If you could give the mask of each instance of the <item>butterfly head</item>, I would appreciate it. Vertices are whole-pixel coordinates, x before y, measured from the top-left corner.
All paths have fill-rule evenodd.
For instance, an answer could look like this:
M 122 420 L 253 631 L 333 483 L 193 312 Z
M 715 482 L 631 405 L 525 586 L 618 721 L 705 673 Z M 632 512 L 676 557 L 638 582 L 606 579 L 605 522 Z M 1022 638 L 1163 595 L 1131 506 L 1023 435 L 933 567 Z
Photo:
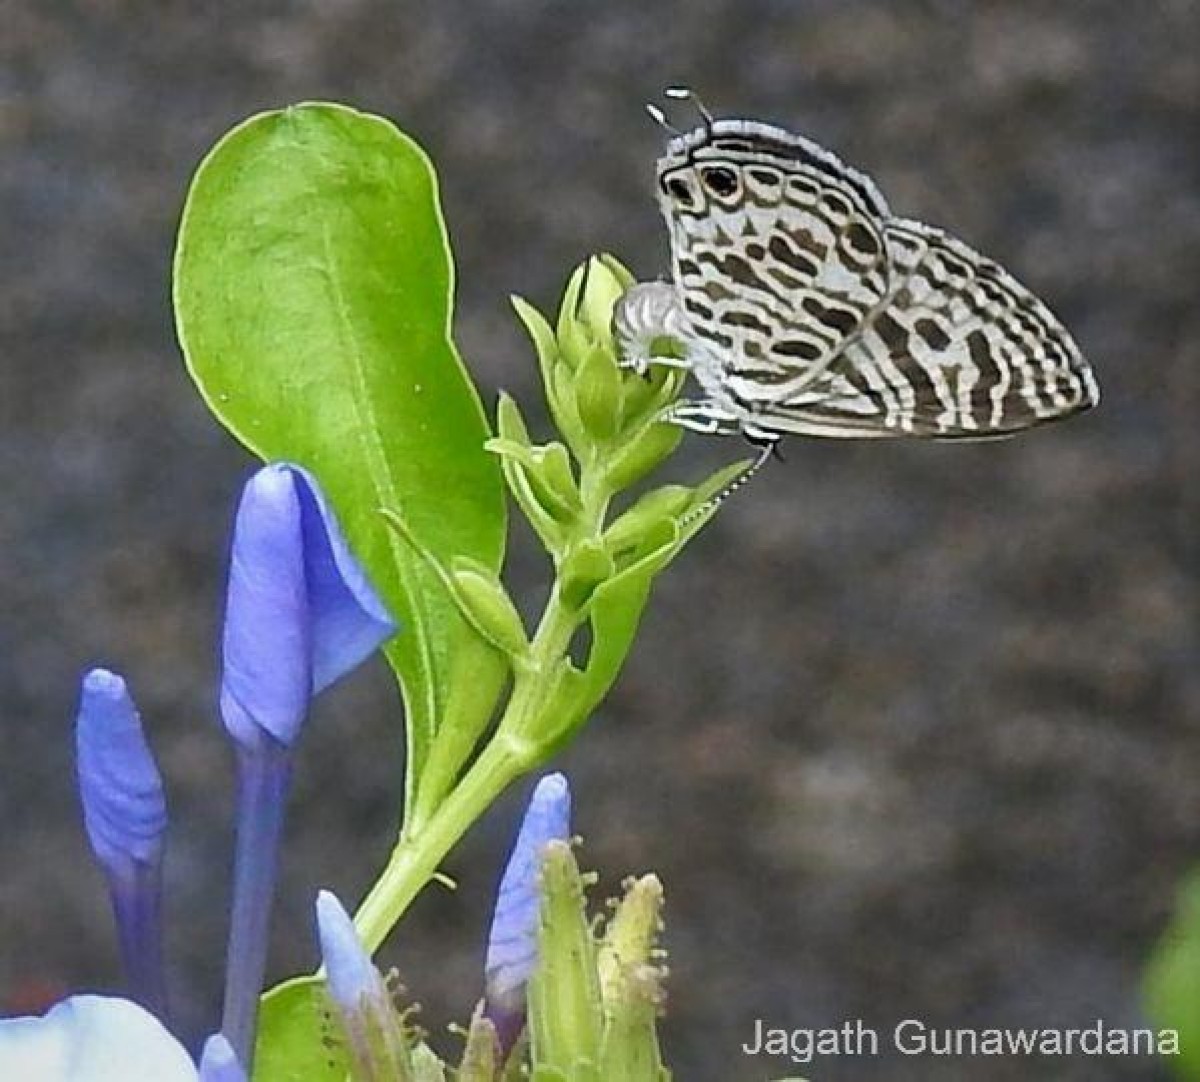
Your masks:
M 655 167 L 660 208 L 669 220 L 734 212 L 746 207 L 766 210 L 779 206 L 791 179 L 800 171 L 819 178 L 829 178 L 845 190 L 851 206 L 846 211 L 882 219 L 891 215 L 885 200 L 870 178 L 847 166 L 825 149 L 803 137 L 771 125 L 751 120 L 714 118 L 691 90 L 674 86 L 666 91 L 667 98 L 691 100 L 701 115 L 701 124 L 685 132 L 670 125 L 662 109 L 652 105 L 646 106 L 652 118 L 672 136 Z
M 786 179 L 784 171 L 763 134 L 773 132 L 768 126 L 739 120 L 715 120 L 672 138 L 655 166 L 660 209 L 669 217 L 707 215 L 733 212 L 747 204 L 768 208 L 779 203 Z

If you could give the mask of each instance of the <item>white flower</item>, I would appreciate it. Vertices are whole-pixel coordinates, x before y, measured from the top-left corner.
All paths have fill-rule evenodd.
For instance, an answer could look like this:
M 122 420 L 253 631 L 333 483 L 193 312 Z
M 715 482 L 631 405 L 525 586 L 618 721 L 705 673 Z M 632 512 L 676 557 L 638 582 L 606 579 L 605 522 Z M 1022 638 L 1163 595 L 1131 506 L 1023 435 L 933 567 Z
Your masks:
M 0 1079 L 27 1082 L 198 1082 L 197 1070 L 185 1049 L 150 1012 L 129 1000 L 97 995 L 75 995 L 58 1003 L 43 1016 L 10 1018 L 0 1021 Z

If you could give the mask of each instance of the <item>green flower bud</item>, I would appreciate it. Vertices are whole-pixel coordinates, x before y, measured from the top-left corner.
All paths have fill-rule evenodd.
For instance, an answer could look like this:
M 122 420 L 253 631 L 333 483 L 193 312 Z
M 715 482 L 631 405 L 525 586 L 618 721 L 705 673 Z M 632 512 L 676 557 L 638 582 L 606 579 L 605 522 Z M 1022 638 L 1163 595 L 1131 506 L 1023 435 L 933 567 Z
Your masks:
M 612 325 L 615 305 L 631 284 L 631 276 L 612 256 L 598 256 L 590 259 L 586 265 L 586 277 L 580 302 L 580 315 L 589 328 L 595 341 L 612 349 Z
M 610 253 L 604 251 L 593 257 L 598 261 L 610 272 L 620 285 L 622 294 L 634 285 L 637 281 L 635 275 L 618 259 Z
M 560 322 L 558 333 L 558 343 L 562 359 L 572 369 L 577 369 L 594 343 L 587 329 L 576 319 L 568 319 Z
M 423 1042 L 419 1042 L 413 1048 L 411 1052 L 414 1082 L 446 1082 L 446 1073 L 444 1064 L 428 1045 Z
M 554 553 L 560 551 L 564 539 L 563 526 L 543 505 L 543 498 L 536 493 L 529 477 L 528 467 L 533 464 L 533 449 L 510 439 L 494 437 L 485 441 L 484 448 L 499 457 L 503 475 L 511 496 L 517 503 L 549 552 Z
M 677 400 L 687 376 L 685 369 L 652 364 L 647 375 L 641 376 L 631 372 L 624 379 L 625 398 L 624 399 L 626 424 L 650 414 L 656 414 Z
M 559 573 L 561 598 L 568 608 L 578 610 L 585 605 L 596 588 L 614 574 L 614 562 L 604 547 L 596 541 L 586 541 L 573 549 L 563 563 Z
M 603 1025 L 603 1014 L 596 965 L 596 947 L 585 912 L 583 881 L 569 843 L 553 841 L 544 848 L 542 862 L 542 896 L 539 918 L 538 965 L 527 987 L 532 1060 L 536 1070 L 560 1071 L 565 1079 L 580 1079 L 596 1075 Z
M 514 294 L 510 296 L 510 302 L 532 339 L 543 373 L 549 369 L 558 358 L 558 350 L 553 329 L 538 310 L 522 298 Z
M 566 447 L 556 442 L 540 447 L 533 447 L 509 438 L 493 437 L 484 443 L 486 449 L 501 456 L 510 489 L 529 515 L 531 510 L 527 505 L 529 498 L 534 501 L 537 510 L 557 523 L 572 524 L 583 506 Z
M 535 493 L 546 509 L 558 522 L 571 523 L 581 510 L 582 502 L 567 450 L 562 443 L 553 442 L 543 447 L 534 449 L 532 462 L 527 467 L 528 476 Z
M 497 1058 L 499 1054 L 499 1043 L 495 1026 L 483 1013 L 484 1004 L 481 1000 L 475 1010 L 466 1034 L 466 1040 L 459 1068 L 455 1076 L 456 1082 L 495 1082 L 497 1069 Z
M 575 375 L 575 395 L 577 410 L 581 421 L 591 436 L 600 441 L 606 441 L 616 434 L 620 426 L 622 401 L 622 378 L 613 352 L 601 346 L 596 346 L 588 351 Z
M 598 952 L 597 963 L 606 1020 L 601 1056 L 601 1075 L 606 1078 L 666 1079 L 655 1026 L 664 998 L 663 988 L 664 967 L 656 961 L 656 943 L 662 922 L 663 891 L 661 883 L 655 875 L 647 875 L 628 884 L 625 894 L 611 919 Z
M 505 392 L 501 391 L 498 398 L 497 411 L 497 430 L 501 438 L 512 443 L 529 447 L 531 443 L 527 427 L 515 400 Z
M 561 303 L 557 326 L 558 345 L 565 359 L 575 369 L 581 364 L 590 348 L 597 345 L 611 352 L 614 348 L 611 325 L 616 302 L 628 287 L 630 276 L 613 257 L 591 257 L 573 272 Z
M 590 449 L 591 439 L 579 416 L 575 391 L 575 373 L 565 361 L 558 360 L 550 373 L 550 390 L 546 396 L 555 425 L 570 448 L 580 457 Z
M 650 425 L 631 442 L 617 452 L 608 466 L 607 475 L 608 484 L 614 492 L 630 487 L 663 462 L 677 447 L 682 437 L 682 430 L 676 425 L 659 422 Z
M 662 926 L 663 888 L 657 876 L 649 874 L 628 883 L 625 894 L 610 920 L 598 952 L 598 968 L 602 996 L 607 1006 L 623 995 L 622 984 L 629 974 L 651 963 L 658 935 Z
M 611 524 L 604 534 L 604 540 L 609 553 L 616 555 L 638 546 L 655 527 L 664 522 L 673 521 L 691 505 L 693 498 L 693 491 L 690 487 L 681 485 L 666 485 L 646 493 Z
M 534 342 L 546 398 L 554 423 L 573 448 L 578 448 L 583 434 L 575 408 L 571 367 L 562 359 L 553 330 L 541 314 L 521 298 L 514 295 L 510 298 L 515 310 Z
M 451 561 L 450 576 L 458 606 L 475 629 L 498 649 L 511 656 L 518 656 L 525 652 L 528 642 L 521 618 L 506 591 L 493 571 L 484 565 L 468 557 L 458 556 Z
M 661 966 L 639 965 L 625 972 L 614 994 L 614 1001 L 606 1006 L 606 1026 L 602 1043 L 599 1076 L 605 1079 L 636 1079 L 640 1082 L 668 1082 L 670 1076 L 663 1063 L 655 1025 L 663 1002 Z

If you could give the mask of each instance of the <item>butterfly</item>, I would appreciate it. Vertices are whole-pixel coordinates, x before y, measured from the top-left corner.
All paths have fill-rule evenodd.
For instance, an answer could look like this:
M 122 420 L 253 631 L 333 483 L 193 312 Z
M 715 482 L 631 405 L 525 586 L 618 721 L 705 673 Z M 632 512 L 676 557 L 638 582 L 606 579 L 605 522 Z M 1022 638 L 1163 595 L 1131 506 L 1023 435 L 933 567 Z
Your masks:
M 807 138 L 749 119 L 715 119 L 687 88 L 669 88 L 667 96 L 692 99 L 703 120 L 693 131 L 678 132 L 655 105 L 647 109 L 673 135 L 656 167 L 658 199 L 670 236 L 671 281 L 635 284 L 615 309 L 614 330 L 626 365 L 643 371 L 648 363 L 676 364 L 691 371 L 704 397 L 674 405 L 667 419 L 698 432 L 742 435 L 767 448 L 786 435 L 850 438 L 913 437 L 952 439 L 996 439 L 1096 406 L 1100 390 L 1091 367 L 1064 326 L 1041 300 L 999 265 L 937 227 L 893 215 L 874 181 Z M 684 357 L 674 360 L 653 356 L 653 345 L 664 337 L 680 343 Z

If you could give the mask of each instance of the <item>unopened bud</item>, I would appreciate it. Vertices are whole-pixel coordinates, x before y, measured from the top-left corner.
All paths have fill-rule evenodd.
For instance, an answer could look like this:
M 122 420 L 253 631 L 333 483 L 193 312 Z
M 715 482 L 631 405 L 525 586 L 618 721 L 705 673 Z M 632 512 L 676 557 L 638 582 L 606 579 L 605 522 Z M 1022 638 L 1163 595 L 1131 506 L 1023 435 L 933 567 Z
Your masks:
M 585 605 L 597 587 L 613 575 L 615 569 L 612 559 L 600 542 L 587 541 L 574 548 L 564 562 L 560 572 L 560 595 L 565 605 L 576 610 Z
M 453 559 L 450 569 L 450 577 L 454 586 L 455 598 L 463 613 L 480 634 L 499 649 L 511 656 L 524 653 L 528 641 L 521 618 L 503 585 L 491 569 L 468 557 L 460 556 Z
M 587 352 L 575 375 L 575 393 L 577 410 L 582 423 L 593 438 L 603 441 L 611 438 L 620 428 L 622 400 L 622 380 L 612 351 L 597 345 Z
M 596 969 L 596 946 L 585 914 L 583 880 L 568 842 L 552 842 L 545 847 L 542 863 L 542 891 L 538 952 L 540 961 L 528 987 L 530 1029 L 533 1061 L 538 1067 L 560 1072 L 563 1078 L 574 1078 L 583 1065 L 598 1062 L 603 1026 L 603 1012 Z
M 635 502 L 633 506 L 616 519 L 606 531 L 604 537 L 608 550 L 615 554 L 636 547 L 657 525 L 675 520 L 691 504 L 694 492 L 690 487 L 681 485 L 666 485 L 648 492 Z
M 607 1006 L 617 995 L 622 983 L 629 974 L 651 962 L 662 921 L 663 887 L 657 876 L 649 874 L 631 882 L 610 920 L 599 949 L 598 964 L 602 995 Z
M 649 426 L 630 443 L 618 452 L 608 467 L 607 475 L 610 486 L 615 492 L 630 487 L 662 463 L 677 447 L 682 437 L 682 431 L 678 426 L 667 423 L 656 423 Z

